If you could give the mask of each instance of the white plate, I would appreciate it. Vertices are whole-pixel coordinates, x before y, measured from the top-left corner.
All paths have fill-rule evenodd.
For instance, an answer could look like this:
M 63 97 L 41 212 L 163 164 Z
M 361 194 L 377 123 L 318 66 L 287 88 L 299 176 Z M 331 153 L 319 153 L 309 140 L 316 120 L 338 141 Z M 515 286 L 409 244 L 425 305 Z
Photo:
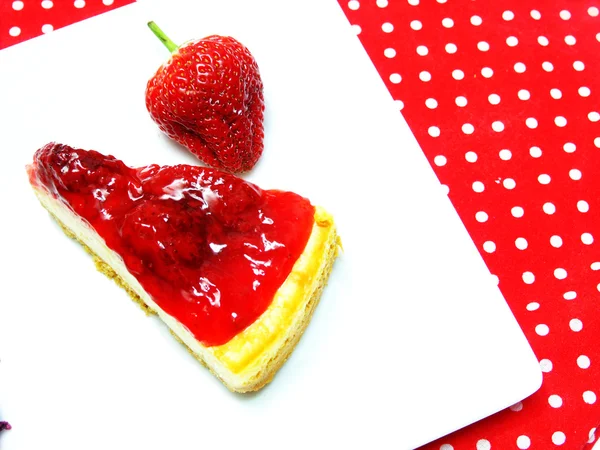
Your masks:
M 343 449 L 351 443 L 376 448 L 411 449 L 504 408 L 533 393 L 542 383 L 537 360 L 462 224 L 385 87 L 335 1 L 269 2 L 228 1 L 194 2 L 146 0 L 0 52 L 0 179 L 3 202 L 0 316 L 0 412 L 15 428 L 0 439 L 3 450 L 53 449 L 182 449 L 242 446 L 249 448 L 307 448 L 317 443 Z M 89 256 L 63 235 L 36 201 L 27 183 L 24 168 L 37 148 L 52 140 L 116 155 L 130 165 L 197 161 L 161 135 L 144 108 L 145 83 L 168 54 L 145 26 L 153 18 L 177 43 L 215 33 L 234 35 L 251 49 L 259 64 L 266 90 L 266 150 L 258 166 L 247 178 L 265 188 L 291 189 L 328 208 L 336 217 L 345 248 L 311 324 L 297 349 L 270 386 L 255 395 L 232 395 L 179 345 L 156 318 L 146 318 L 121 289 L 95 271 Z

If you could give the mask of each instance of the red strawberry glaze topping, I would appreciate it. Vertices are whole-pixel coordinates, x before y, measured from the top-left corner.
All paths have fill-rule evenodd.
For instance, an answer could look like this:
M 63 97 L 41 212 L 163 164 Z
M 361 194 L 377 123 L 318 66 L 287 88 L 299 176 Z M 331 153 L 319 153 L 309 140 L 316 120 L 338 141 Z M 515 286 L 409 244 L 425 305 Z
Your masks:
M 313 226 L 314 208 L 307 199 L 290 192 L 265 190 L 234 176 L 214 169 L 185 165 L 130 168 L 114 157 L 52 143 L 38 150 L 28 171 L 32 185 L 41 186 L 86 220 L 104 240 L 108 246 L 122 257 L 128 269 L 163 310 L 184 325 L 199 341 L 208 346 L 224 344 L 256 320 L 269 306 L 275 293 L 288 276 L 296 260 L 304 250 Z

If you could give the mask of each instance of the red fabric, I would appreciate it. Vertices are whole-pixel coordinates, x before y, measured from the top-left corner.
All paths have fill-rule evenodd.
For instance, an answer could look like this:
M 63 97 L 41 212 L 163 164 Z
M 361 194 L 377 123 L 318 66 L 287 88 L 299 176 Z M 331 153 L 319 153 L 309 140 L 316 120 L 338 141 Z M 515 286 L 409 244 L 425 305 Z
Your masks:
M 600 327 L 599 303 L 600 299 L 600 179 L 597 172 L 600 167 L 600 58 L 600 20 L 597 1 L 574 1 L 506 0 L 499 2 L 468 0 L 443 1 L 419 0 L 339 1 L 342 7 L 440 179 L 449 189 L 449 196 L 485 260 L 539 359 L 544 360 L 544 382 L 540 391 L 514 407 L 424 447 L 428 450 L 549 448 L 581 449 L 591 440 L 590 431 L 600 423 Z M 530 129 L 526 123 L 527 118 L 535 118 L 538 126 Z M 512 214 L 513 207 L 522 207 L 522 218 Z
M 600 418 L 600 317 L 598 313 L 600 302 L 600 182 L 596 172 L 600 166 L 600 77 L 600 31 L 599 0 L 507 0 L 500 2 L 477 0 L 338 0 L 405 117 L 442 183 L 448 186 L 451 199 L 489 267 L 545 370 L 542 390 L 509 409 L 426 446 L 423 450 L 550 449 L 591 449 Z M 99 0 L 89 0 L 79 9 L 71 1 L 56 0 L 52 8 L 44 9 L 39 1 L 15 2 L 0 0 L 0 49 L 40 35 L 42 25 L 49 24 L 55 29 L 134 1 L 116 0 L 108 7 Z M 9 34 L 12 27 L 20 28 L 17 37 Z
M 49 32 L 108 11 L 134 2 L 136 0 L 55 0 L 51 1 L 31 0 L 14 1 L 10 0 L 0 0 L 0 49 L 6 48 L 19 43 L 41 35 L 45 32 Z

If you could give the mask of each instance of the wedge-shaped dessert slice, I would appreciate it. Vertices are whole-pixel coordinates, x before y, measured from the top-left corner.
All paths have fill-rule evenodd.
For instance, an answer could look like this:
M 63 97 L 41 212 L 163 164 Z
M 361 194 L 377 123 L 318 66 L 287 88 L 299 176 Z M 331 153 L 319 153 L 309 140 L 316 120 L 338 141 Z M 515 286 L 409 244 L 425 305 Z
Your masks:
M 235 176 L 208 168 L 184 165 L 131 168 L 116 158 L 51 142 L 37 151 L 28 170 L 30 182 L 39 200 L 69 235 L 79 241 L 93 255 L 98 269 L 121 285 L 143 308 L 158 315 L 177 338 L 231 390 L 239 392 L 258 390 L 269 382 L 290 354 L 307 326 L 330 273 L 338 248 L 338 239 L 332 216 L 295 193 L 262 189 Z

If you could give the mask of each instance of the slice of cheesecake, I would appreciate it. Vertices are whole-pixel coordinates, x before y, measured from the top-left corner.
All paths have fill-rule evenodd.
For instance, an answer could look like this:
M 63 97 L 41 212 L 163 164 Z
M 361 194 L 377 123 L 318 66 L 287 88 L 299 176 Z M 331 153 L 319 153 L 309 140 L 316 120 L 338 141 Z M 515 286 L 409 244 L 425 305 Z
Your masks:
M 339 241 L 333 219 L 327 212 L 295 193 L 262 189 L 230 174 L 209 168 L 185 165 L 131 168 L 116 158 L 51 142 L 38 150 L 28 168 L 29 180 L 39 200 L 69 236 L 80 242 L 92 255 L 99 270 L 117 282 L 148 312 L 156 313 L 178 339 L 232 391 L 243 392 L 258 390 L 268 383 L 289 356 L 308 324 L 326 283 L 338 251 Z

